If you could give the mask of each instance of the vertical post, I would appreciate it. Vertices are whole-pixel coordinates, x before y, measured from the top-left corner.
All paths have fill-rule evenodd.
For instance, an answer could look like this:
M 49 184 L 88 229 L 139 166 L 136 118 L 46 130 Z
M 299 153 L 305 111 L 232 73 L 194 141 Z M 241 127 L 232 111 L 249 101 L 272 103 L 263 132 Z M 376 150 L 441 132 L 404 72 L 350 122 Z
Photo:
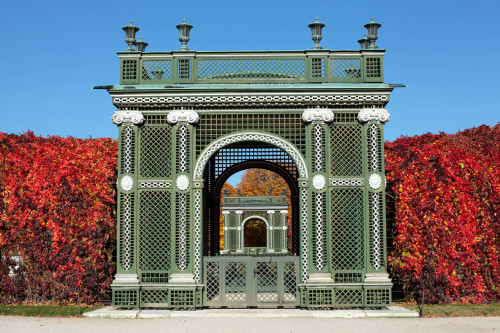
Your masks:
M 235 211 L 235 212 L 237 216 L 236 235 L 237 239 L 236 252 L 238 253 L 242 253 L 243 251 L 243 246 L 242 241 L 243 237 L 242 232 L 243 234 L 242 222 L 241 218 L 242 218 L 243 211 L 239 210 L 240 211 Z
M 270 253 L 274 253 L 274 234 L 274 224 L 273 217 L 275 212 L 274 210 L 270 210 L 266 212 L 269 216 L 268 221 L 269 224 L 268 229 L 268 233 L 267 252 Z
M 282 247 L 281 252 L 283 253 L 287 253 L 287 217 L 288 211 L 286 210 L 281 210 L 280 212 L 282 215 L 282 233 L 281 231 L 282 237 Z
M 230 249 L 229 243 L 230 241 L 229 221 L 229 216 L 230 212 L 226 210 L 222 211 L 222 213 L 224 216 L 224 228 L 223 226 L 224 234 L 224 248 L 223 252 L 226 254 L 229 253 Z

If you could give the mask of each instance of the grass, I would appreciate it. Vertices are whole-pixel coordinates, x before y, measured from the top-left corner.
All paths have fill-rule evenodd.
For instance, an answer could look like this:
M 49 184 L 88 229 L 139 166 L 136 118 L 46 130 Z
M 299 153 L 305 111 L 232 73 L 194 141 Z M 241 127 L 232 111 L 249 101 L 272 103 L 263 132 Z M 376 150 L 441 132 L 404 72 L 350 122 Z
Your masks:
M 500 316 L 500 303 L 494 303 L 490 304 L 429 304 L 424 305 L 424 311 L 423 315 L 426 317 L 465 317 L 488 316 L 486 317 L 495 316 Z M 420 312 L 420 306 L 415 304 L 405 304 L 400 305 L 408 309 Z
M 0 305 L 0 315 L 24 316 L 41 317 L 79 317 L 79 310 L 78 306 L 68 306 L 46 305 Z M 92 307 L 82 306 L 81 309 L 82 314 L 85 312 L 95 310 L 99 307 Z

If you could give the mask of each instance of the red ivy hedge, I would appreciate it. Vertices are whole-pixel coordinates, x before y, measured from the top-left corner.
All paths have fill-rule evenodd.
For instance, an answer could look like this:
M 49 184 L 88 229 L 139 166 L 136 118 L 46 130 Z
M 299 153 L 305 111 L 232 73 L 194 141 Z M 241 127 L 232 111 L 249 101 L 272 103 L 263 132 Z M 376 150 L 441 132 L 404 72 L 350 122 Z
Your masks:
M 500 278 L 499 263 L 500 233 L 500 124 L 493 127 L 483 126 L 463 131 L 454 135 L 434 134 L 401 138 L 385 144 L 387 178 L 389 183 L 388 194 L 392 190 L 395 201 L 395 237 L 392 252 L 388 255 L 393 274 L 410 283 L 414 290 L 426 289 L 426 301 L 434 303 L 444 303 L 452 301 L 467 302 L 487 302 L 500 300 Z
M 115 220 L 116 216 L 115 187 L 117 168 L 117 142 L 110 139 L 81 139 L 56 137 L 40 138 L 29 132 L 22 135 L 0 134 L 0 302 L 17 302 L 31 300 L 74 301 L 76 290 L 80 289 L 83 300 L 90 304 L 101 298 L 109 289 L 114 271 L 113 254 L 116 242 Z M 389 255 L 390 271 L 418 291 L 425 287 L 427 302 L 469 301 L 474 302 L 499 301 L 500 295 L 499 251 L 500 245 L 500 124 L 493 127 L 484 126 L 460 132 L 455 135 L 429 134 L 409 138 L 405 137 L 386 143 L 386 164 L 389 196 L 393 197 L 395 210 L 387 212 L 394 215 L 394 240 Z M 15 265 L 14 259 L 18 254 L 23 258 L 14 274 L 9 274 Z
M 91 303 L 100 298 L 110 285 L 114 269 L 112 255 L 116 242 L 115 219 L 115 192 L 117 153 L 117 142 L 111 139 L 83 139 L 54 137 L 40 138 L 29 132 L 21 135 L 11 135 L 0 133 L 0 212 L 0 301 L 7 302 L 48 300 L 66 302 L 75 300 L 78 288 L 84 302 Z M 19 254 L 22 260 L 14 274 L 10 274 L 15 266 L 14 260 Z

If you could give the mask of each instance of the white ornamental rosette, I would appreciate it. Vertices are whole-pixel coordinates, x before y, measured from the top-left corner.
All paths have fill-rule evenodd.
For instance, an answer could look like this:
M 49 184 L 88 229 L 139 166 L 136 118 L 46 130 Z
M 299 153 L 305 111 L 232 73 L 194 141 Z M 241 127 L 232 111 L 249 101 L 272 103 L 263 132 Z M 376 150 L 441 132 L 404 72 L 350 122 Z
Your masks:
M 370 175 L 369 180 L 369 187 L 375 190 L 379 189 L 381 187 L 382 181 L 381 176 L 378 174 L 374 173 Z
M 188 189 L 190 183 L 189 178 L 185 175 L 179 175 L 176 180 L 176 185 L 179 190 L 183 191 Z
M 319 191 L 319 190 L 323 190 L 326 184 L 326 180 L 324 176 L 319 174 L 318 174 L 314 176 L 312 180 L 312 184 L 315 189 Z
M 134 183 L 133 179 L 130 175 L 127 175 L 123 176 L 120 182 L 120 187 L 121 185 L 122 190 L 126 191 L 130 191 L 133 187 Z

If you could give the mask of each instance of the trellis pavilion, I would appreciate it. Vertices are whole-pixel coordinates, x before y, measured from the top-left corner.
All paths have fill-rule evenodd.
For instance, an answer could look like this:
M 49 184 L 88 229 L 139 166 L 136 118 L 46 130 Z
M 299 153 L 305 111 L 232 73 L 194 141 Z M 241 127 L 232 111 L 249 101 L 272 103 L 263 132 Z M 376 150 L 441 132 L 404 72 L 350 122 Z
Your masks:
M 120 85 L 95 87 L 108 90 L 117 109 L 111 119 L 119 128 L 118 226 L 117 272 L 112 287 L 114 306 L 127 308 L 148 307 L 186 308 L 215 307 L 384 307 L 391 303 L 391 283 L 386 270 L 385 191 L 383 129 L 390 116 L 385 107 L 396 85 L 383 82 L 383 58 L 385 51 L 375 45 L 379 24 L 372 20 L 366 26 L 369 35 L 360 40 L 361 49 L 346 51 L 324 50 L 319 44 L 324 24 L 317 21 L 310 24 L 314 48 L 300 51 L 203 52 L 187 49 L 191 26 L 185 22 L 178 25 L 182 49 L 169 52 L 145 52 L 147 42 L 135 40 L 136 27 L 131 24 L 122 28 L 127 36 L 128 50 L 118 53 L 120 60 Z M 290 227 L 283 224 L 285 209 L 280 201 L 263 203 L 264 209 L 251 214 L 266 220 L 265 252 L 246 251 L 239 247 L 220 252 L 222 186 L 232 174 L 250 168 L 262 168 L 278 173 L 290 187 Z M 244 202 L 240 201 L 223 213 L 229 218 L 242 218 Z M 226 227 L 241 235 L 242 219 Z M 289 240 L 283 244 L 284 235 L 289 235 Z

